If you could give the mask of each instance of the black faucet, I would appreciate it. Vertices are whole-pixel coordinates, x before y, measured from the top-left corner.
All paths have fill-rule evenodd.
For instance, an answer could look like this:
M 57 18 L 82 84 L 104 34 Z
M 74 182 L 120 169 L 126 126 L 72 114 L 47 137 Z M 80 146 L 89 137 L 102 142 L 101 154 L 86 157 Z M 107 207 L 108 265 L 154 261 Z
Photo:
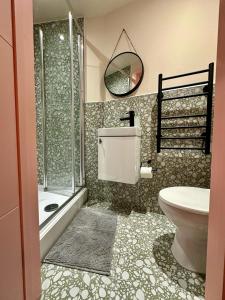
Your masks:
M 129 120 L 130 124 L 130 127 L 134 127 L 134 122 L 135 112 L 134 111 L 130 111 L 125 114 L 128 114 L 128 117 L 126 117 L 120 118 L 120 121 Z

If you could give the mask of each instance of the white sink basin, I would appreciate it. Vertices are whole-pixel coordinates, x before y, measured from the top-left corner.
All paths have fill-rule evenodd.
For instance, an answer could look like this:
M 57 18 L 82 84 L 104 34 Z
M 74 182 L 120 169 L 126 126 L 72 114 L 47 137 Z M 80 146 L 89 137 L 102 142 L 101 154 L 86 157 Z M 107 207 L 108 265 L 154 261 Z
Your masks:
M 141 129 L 138 127 L 114 127 L 112 128 L 102 128 L 98 129 L 98 136 L 101 137 L 105 137 L 109 136 L 111 137 L 116 136 L 121 136 L 125 137 L 126 136 L 141 136 Z
M 140 155 L 141 133 L 141 129 L 138 127 L 115 127 L 113 128 L 102 128 L 98 129 L 98 179 L 101 180 L 117 182 L 129 184 L 136 184 L 140 177 Z

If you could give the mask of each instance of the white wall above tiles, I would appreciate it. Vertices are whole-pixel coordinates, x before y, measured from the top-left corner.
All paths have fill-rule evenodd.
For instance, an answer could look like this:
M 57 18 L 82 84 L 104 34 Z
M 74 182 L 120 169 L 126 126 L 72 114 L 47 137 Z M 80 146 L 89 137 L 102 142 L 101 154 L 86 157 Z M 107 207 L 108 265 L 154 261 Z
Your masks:
M 168 1 L 162 0 L 139 0 L 131 3 L 110 13 L 106 16 L 94 18 L 87 18 L 85 22 L 86 42 L 86 102 L 92 102 L 109 100 L 113 98 L 108 92 L 105 87 L 103 78 L 106 67 L 123 27 L 127 30 L 138 53 L 143 61 L 145 69 L 144 79 L 138 90 L 133 95 L 142 95 L 157 92 L 158 74 L 162 73 L 168 76 L 170 75 L 189 72 L 206 68 L 210 62 L 216 62 L 218 21 L 219 0 L 172 0 Z M 132 50 L 125 37 L 120 42 L 117 53 L 123 51 Z M 193 80 L 198 80 L 202 81 L 202 76 L 196 76 Z M 181 81 L 168 82 L 175 85 Z
M 74 16 L 79 17 L 95 17 L 104 15 L 110 13 L 116 9 L 120 8 L 129 3 L 135 1 L 140 2 L 136 0 L 106 0 L 108 1 L 102 0 L 33 0 L 34 14 L 34 22 L 37 23 L 46 22 L 50 21 L 63 19 L 67 17 L 69 9 L 73 11 Z

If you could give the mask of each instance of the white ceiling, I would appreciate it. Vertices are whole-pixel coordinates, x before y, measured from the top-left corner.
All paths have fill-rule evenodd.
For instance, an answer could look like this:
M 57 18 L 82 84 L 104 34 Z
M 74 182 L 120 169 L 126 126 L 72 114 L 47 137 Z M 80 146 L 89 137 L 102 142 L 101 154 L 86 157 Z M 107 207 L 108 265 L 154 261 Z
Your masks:
M 125 5 L 136 0 L 33 0 L 34 16 L 34 23 L 38 23 L 45 22 L 67 18 L 69 10 L 72 10 L 74 17 L 96 17 L 100 16 L 105 15 Z

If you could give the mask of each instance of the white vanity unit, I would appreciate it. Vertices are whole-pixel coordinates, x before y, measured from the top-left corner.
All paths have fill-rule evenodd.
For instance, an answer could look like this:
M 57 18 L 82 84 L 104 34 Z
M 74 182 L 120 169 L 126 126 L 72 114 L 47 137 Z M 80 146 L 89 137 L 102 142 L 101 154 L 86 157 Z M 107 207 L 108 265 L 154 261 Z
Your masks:
M 98 129 L 98 179 L 101 180 L 111 181 L 129 184 L 136 184 L 140 177 L 140 157 L 141 135 L 141 129 L 138 127 L 116 127 L 114 128 L 102 128 Z

